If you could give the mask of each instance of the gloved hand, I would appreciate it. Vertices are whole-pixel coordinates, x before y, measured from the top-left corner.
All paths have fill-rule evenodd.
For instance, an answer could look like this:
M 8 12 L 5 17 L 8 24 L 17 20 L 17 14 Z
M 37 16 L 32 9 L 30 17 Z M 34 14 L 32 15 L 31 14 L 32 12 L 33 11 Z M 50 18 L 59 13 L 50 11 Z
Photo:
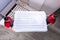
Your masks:
M 13 19 L 12 21 L 11 17 L 5 17 L 4 19 L 4 23 L 5 27 L 10 28 L 13 24 Z
M 52 14 L 50 14 L 47 18 L 47 24 L 52 23 L 50 24 L 54 24 L 56 20 L 56 18 L 53 12 Z

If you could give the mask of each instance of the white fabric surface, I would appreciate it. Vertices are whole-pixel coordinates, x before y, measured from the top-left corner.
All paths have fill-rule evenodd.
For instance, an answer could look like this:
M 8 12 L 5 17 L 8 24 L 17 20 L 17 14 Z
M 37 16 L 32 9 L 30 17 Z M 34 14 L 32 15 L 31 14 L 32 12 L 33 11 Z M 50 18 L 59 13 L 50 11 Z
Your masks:
M 46 32 L 47 30 L 46 17 L 46 13 L 43 11 L 15 11 L 14 19 L 14 23 L 13 30 L 16 32 Z

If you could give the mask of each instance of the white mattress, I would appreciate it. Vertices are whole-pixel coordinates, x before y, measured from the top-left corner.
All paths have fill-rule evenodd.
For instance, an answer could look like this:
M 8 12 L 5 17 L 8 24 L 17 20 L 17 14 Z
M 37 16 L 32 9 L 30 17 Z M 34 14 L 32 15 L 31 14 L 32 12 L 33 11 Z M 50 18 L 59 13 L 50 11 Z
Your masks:
M 14 20 L 14 24 L 12 29 L 16 32 L 46 32 L 47 30 L 46 17 L 46 13 L 43 11 L 15 11 Z

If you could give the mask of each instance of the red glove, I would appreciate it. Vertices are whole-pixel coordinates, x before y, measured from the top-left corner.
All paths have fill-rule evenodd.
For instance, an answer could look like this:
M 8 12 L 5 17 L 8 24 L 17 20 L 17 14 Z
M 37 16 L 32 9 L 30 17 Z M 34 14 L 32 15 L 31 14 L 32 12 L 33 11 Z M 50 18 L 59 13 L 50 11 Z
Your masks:
M 5 17 L 4 20 L 5 20 L 4 23 L 5 27 L 10 28 L 11 26 L 12 19 L 9 17 Z
M 54 18 L 54 13 L 48 16 L 48 22 L 54 24 L 56 20 L 55 16 Z

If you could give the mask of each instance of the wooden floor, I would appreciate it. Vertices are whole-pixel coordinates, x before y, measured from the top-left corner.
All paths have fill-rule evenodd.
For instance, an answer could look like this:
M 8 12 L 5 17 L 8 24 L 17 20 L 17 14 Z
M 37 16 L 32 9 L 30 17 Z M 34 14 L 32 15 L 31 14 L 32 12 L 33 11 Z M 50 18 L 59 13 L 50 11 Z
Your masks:
M 12 31 L 7 29 L 3 26 L 0 25 L 0 40 L 60 40 L 60 34 L 58 34 L 54 32 L 49 30 L 49 31 L 44 33 L 42 32 L 34 32 L 30 33 L 32 32 L 28 33 L 18 33 L 12 32 Z

